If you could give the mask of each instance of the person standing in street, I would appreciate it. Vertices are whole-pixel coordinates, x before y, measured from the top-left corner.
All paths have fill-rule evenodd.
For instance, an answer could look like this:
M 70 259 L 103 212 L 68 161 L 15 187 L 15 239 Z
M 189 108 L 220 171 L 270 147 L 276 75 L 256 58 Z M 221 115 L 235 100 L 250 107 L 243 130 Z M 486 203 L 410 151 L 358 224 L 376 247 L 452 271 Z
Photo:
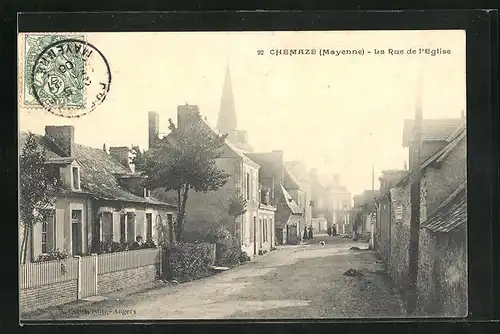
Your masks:
M 313 239 L 313 230 L 312 226 L 309 226 L 309 232 L 308 237 L 309 239 Z

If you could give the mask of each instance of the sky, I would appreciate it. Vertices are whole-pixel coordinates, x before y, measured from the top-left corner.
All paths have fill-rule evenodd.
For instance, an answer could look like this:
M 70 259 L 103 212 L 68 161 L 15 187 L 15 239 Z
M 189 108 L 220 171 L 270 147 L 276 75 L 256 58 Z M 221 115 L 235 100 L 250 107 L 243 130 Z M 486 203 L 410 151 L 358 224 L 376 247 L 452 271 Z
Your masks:
M 177 105 L 187 103 L 196 105 L 211 124 L 216 125 L 226 67 L 230 67 L 239 130 L 247 130 L 250 143 L 257 152 L 283 150 L 285 160 L 302 159 L 308 168 L 315 168 L 327 175 L 339 174 L 341 182 L 354 195 L 372 187 L 372 164 L 375 171 L 375 190 L 379 187 L 378 179 L 382 170 L 403 168 L 409 152 L 402 145 L 403 120 L 413 118 L 418 95 L 425 118 L 457 118 L 466 111 L 465 62 L 465 32 L 458 30 L 442 31 L 319 31 L 297 32 L 150 32 L 86 33 L 87 40 L 99 49 L 108 61 L 112 74 L 112 80 L 106 100 L 92 112 L 78 119 L 70 119 L 54 115 L 42 109 L 19 108 L 19 130 L 43 134 L 45 125 L 75 125 L 75 142 L 93 147 L 135 145 L 147 149 L 148 111 L 157 111 L 160 116 L 161 132 L 167 133 L 168 117 L 176 121 Z M 316 55 L 270 55 L 270 49 L 316 49 Z M 351 50 L 364 49 L 364 55 L 318 55 L 320 49 Z M 420 48 L 450 50 L 450 54 L 430 55 L 407 54 L 407 50 Z M 403 55 L 389 55 L 389 48 L 403 50 Z M 419 95 L 416 88 L 419 79 L 422 87 Z M 384 54 L 375 54 L 375 50 L 385 50 Z M 264 55 L 258 55 L 257 50 L 264 50 Z

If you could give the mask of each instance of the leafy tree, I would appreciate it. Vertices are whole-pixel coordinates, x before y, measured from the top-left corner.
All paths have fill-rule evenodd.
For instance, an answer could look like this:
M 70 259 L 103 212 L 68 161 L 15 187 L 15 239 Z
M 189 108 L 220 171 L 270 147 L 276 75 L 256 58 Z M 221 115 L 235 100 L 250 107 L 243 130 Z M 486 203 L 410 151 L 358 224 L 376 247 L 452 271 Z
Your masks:
M 19 169 L 20 175 L 20 223 L 23 228 L 23 237 L 21 246 L 20 263 L 24 264 L 26 260 L 27 246 L 31 231 L 33 226 L 46 220 L 47 218 L 47 208 L 51 206 L 55 200 L 55 194 L 58 181 L 52 172 L 50 166 L 45 163 L 46 152 L 38 143 L 36 136 L 30 132 L 27 136 L 26 141 L 21 153 Z
M 236 195 L 229 199 L 229 202 L 226 211 L 229 216 L 233 218 L 233 221 L 231 222 L 233 226 L 233 235 L 238 238 L 237 233 L 240 233 L 241 233 L 241 228 L 238 232 L 238 229 L 236 227 L 236 218 L 244 214 L 247 210 L 247 202 L 244 196 L 236 194 Z
M 199 112 L 194 112 L 186 116 L 185 125 L 178 129 L 169 118 L 169 128 L 171 132 L 168 136 L 159 141 L 157 145 L 144 153 L 137 161 L 136 170 L 141 172 L 147 176 L 147 186 L 151 189 L 162 188 L 166 191 L 174 190 L 176 194 L 177 214 L 174 229 L 177 240 L 182 242 L 182 235 L 185 217 L 186 204 L 190 190 L 207 193 L 216 190 L 225 185 L 230 175 L 223 170 L 217 168 L 216 161 L 222 154 L 226 136 L 217 134 L 203 124 Z

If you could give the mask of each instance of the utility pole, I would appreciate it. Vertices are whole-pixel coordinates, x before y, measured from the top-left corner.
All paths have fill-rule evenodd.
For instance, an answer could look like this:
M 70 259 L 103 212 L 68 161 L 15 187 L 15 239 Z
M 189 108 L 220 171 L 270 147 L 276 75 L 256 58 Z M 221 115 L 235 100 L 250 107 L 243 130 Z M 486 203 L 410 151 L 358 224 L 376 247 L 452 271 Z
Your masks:
M 415 118 L 413 126 L 413 131 L 414 137 L 410 147 L 412 156 L 410 168 L 411 177 L 410 194 L 411 212 L 410 231 L 408 280 L 407 316 L 416 315 L 417 307 L 417 281 L 418 273 L 419 251 L 420 207 L 420 192 L 421 170 L 420 166 L 422 121 L 422 109 L 421 92 L 422 88 L 421 77 L 421 71 L 418 75 L 417 90 L 415 108 Z

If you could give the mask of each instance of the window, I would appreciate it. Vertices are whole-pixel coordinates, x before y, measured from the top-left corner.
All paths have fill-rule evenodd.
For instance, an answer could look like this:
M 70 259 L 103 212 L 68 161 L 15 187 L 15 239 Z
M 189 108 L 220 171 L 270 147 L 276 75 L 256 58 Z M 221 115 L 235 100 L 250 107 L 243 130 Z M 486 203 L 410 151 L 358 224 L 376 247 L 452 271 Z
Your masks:
M 250 199 L 250 175 L 248 172 L 246 175 L 246 193 L 247 199 Z
M 76 189 L 80 189 L 79 171 L 79 168 L 77 167 L 73 167 L 72 170 L 72 174 L 73 188 Z
M 72 221 L 72 254 L 75 255 L 81 254 L 82 250 L 81 245 L 82 247 L 82 240 L 81 236 L 82 230 L 81 232 L 82 226 L 82 210 L 72 210 L 72 215 L 71 213 Z
M 135 236 L 136 238 L 135 231 L 135 213 L 131 212 L 128 212 L 127 215 L 126 219 L 127 225 L 127 241 L 129 242 L 131 242 L 135 241 Z
M 112 212 L 103 212 L 102 215 L 102 240 L 105 241 L 110 239 L 113 235 L 113 221 Z
M 264 242 L 267 242 L 267 219 L 264 219 Z
M 54 231 L 55 225 L 55 212 L 52 210 L 48 210 L 45 212 L 46 218 L 41 225 L 41 247 L 42 253 L 46 253 L 54 249 L 55 245 L 55 239 L 54 241 L 55 235 Z
M 152 238 L 152 213 L 146 213 L 146 239 L 148 238 Z

